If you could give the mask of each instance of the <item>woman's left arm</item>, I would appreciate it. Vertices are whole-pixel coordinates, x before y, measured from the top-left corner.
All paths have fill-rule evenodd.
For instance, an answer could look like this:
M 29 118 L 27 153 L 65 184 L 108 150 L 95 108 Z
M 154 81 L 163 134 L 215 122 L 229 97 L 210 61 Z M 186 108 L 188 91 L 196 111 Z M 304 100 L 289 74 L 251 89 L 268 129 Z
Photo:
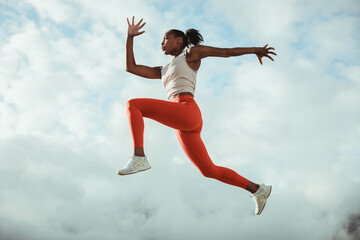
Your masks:
M 277 55 L 276 54 L 275 52 L 271 52 L 270 50 L 275 50 L 274 48 L 265 46 L 263 47 L 259 47 L 243 48 L 239 47 L 233 48 L 219 48 L 202 45 L 198 45 L 193 47 L 189 48 L 190 61 L 197 61 L 203 58 L 210 57 L 225 57 L 238 56 L 246 54 L 256 54 L 261 64 L 262 64 L 262 57 L 267 57 L 274 61 L 272 57 L 269 56 L 269 54 Z

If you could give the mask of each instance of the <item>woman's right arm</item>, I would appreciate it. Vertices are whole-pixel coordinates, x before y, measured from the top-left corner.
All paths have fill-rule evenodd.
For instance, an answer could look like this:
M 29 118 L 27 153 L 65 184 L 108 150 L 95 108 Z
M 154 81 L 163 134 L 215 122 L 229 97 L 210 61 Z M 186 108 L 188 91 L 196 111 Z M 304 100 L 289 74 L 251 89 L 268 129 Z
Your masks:
M 132 19 L 132 25 L 127 18 L 128 26 L 128 34 L 126 44 L 126 71 L 142 77 L 154 79 L 161 79 L 161 67 L 150 67 L 142 65 L 137 65 L 135 59 L 133 51 L 133 41 L 134 37 L 144 33 L 144 31 L 140 32 L 138 31 L 146 24 L 144 23 L 140 26 L 142 19 L 135 26 L 134 21 L 134 16 Z

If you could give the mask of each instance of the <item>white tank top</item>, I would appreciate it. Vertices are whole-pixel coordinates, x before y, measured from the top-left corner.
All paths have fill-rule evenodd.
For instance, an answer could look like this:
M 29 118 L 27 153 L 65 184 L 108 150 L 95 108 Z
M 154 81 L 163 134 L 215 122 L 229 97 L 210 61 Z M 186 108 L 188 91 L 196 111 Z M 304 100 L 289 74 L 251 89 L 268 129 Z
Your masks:
M 168 99 L 173 95 L 184 92 L 191 92 L 195 97 L 196 76 L 197 72 L 190 68 L 186 61 L 186 50 L 176 57 L 169 63 L 163 66 L 161 70 L 161 78 L 163 83 L 166 90 Z

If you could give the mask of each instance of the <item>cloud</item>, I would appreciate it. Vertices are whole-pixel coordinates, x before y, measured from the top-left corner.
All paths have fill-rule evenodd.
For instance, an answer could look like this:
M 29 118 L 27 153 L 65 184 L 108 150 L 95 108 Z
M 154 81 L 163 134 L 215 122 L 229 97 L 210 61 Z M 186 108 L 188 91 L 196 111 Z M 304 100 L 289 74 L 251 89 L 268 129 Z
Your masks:
M 359 228 L 360 224 L 360 219 L 359 214 L 350 214 L 347 218 L 344 224 L 338 230 L 335 234 L 332 239 L 337 240 L 339 239 L 354 240 L 359 238 L 360 234 Z
M 41 1 L 37 0 L 28 0 L 30 1 L 26 1 L 33 6 L 40 15 L 46 18 L 49 18 L 55 21 L 55 23 L 60 23 L 66 21 L 71 21 L 76 15 L 76 10 L 70 1 L 49 1 L 45 3 Z
M 0 33 L 5 36 L 0 42 L 0 172 L 2 178 L 0 185 L 0 239 L 112 239 L 120 236 L 124 239 L 264 239 L 356 239 L 358 219 L 356 211 L 358 203 L 359 161 L 360 112 L 357 107 L 360 103 L 360 71 L 357 27 L 359 23 L 358 4 L 354 1 L 328 3 L 324 1 L 275 1 L 271 3 L 236 1 L 211 1 L 203 3 L 152 1 L 105 1 L 51 1 L 46 3 L 30 0 L 7 3 L 1 9 Z M 170 60 L 161 54 L 160 44 L 163 33 L 170 28 L 187 29 L 193 27 L 200 30 L 207 45 L 222 47 L 271 45 L 275 47 L 278 55 L 273 63 L 267 58 L 261 66 L 255 56 L 222 59 L 205 58 L 197 80 L 196 99 L 204 119 L 202 138 L 214 162 L 219 165 L 229 167 L 255 182 L 265 182 L 273 185 L 274 191 L 261 217 L 254 216 L 254 204 L 245 191 L 202 176 L 181 151 L 173 130 L 149 119 L 145 119 L 145 150 L 152 166 L 151 171 L 120 178 L 115 173 L 132 153 L 131 138 L 125 111 L 126 101 L 136 97 L 167 98 L 160 80 L 143 79 L 124 72 L 125 56 L 126 16 L 146 20 L 145 34 L 135 39 L 135 56 L 139 64 L 161 66 Z

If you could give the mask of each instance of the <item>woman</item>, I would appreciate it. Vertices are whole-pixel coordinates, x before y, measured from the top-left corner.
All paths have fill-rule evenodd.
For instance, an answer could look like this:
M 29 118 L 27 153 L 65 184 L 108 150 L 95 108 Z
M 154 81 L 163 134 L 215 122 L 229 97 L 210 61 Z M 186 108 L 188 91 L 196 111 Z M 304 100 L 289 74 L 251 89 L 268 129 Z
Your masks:
M 200 110 L 194 99 L 194 94 L 196 82 L 196 75 L 201 63 L 201 59 L 208 57 L 224 57 L 237 56 L 245 54 L 256 54 L 261 64 L 264 56 L 272 59 L 269 54 L 277 55 L 266 46 L 262 48 L 218 48 L 198 44 L 204 40 L 196 29 L 188 29 L 185 34 L 181 31 L 174 29 L 167 31 L 161 44 L 164 55 L 173 55 L 173 60 L 168 64 L 162 67 L 150 67 L 136 64 L 133 52 L 133 38 L 145 32 L 140 30 L 146 23 L 141 24 L 143 18 L 135 25 L 133 16 L 131 25 L 128 18 L 128 33 L 126 45 L 126 71 L 146 78 L 161 79 L 166 89 L 169 101 L 154 99 L 140 98 L 132 99 L 127 102 L 127 114 L 133 140 L 134 150 L 134 156 L 130 157 L 125 167 L 118 171 L 118 175 L 125 175 L 147 170 L 151 168 L 143 149 L 144 117 L 150 118 L 174 129 L 178 140 L 183 150 L 187 156 L 205 177 L 213 178 L 228 184 L 243 188 L 251 192 L 256 204 L 255 214 L 259 215 L 263 210 L 273 187 L 262 184 L 256 184 L 241 176 L 231 169 L 214 165 L 208 154 L 200 135 L 203 123 Z

